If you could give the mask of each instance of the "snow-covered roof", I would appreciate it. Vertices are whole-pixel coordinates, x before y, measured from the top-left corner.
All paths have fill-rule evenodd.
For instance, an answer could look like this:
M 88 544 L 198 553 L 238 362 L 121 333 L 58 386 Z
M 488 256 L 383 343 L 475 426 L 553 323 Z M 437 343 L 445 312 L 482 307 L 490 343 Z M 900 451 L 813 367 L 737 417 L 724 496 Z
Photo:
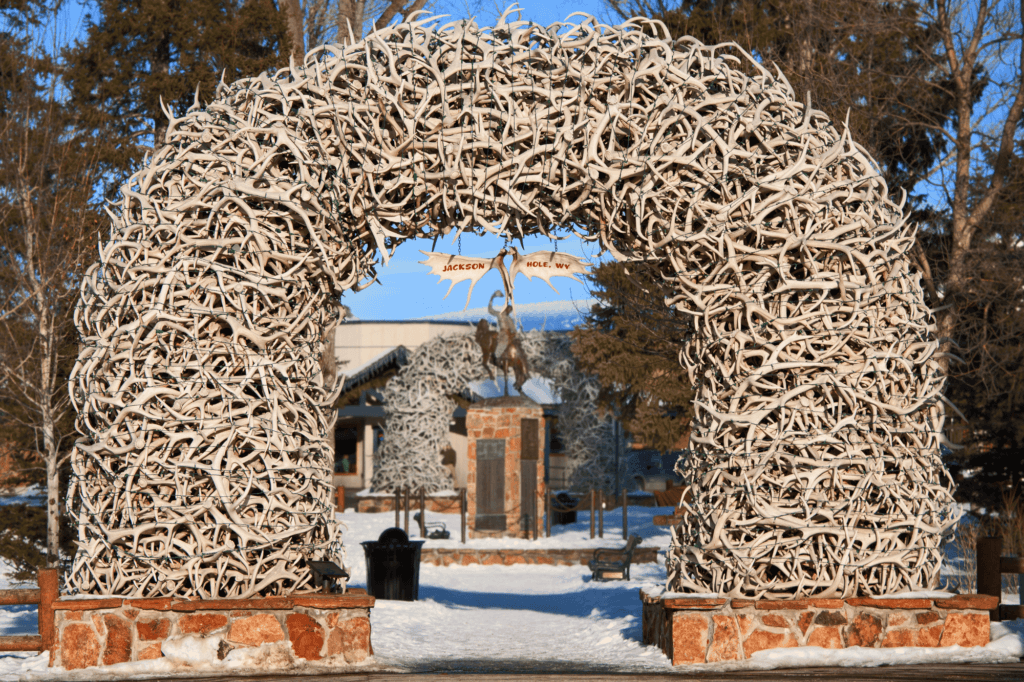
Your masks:
M 409 351 L 405 346 L 400 345 L 384 351 L 351 370 L 345 371 L 346 376 L 343 391 L 347 391 L 379 374 L 392 366 L 400 366 L 406 364 Z
M 522 394 L 516 390 L 513 385 L 514 378 L 509 376 L 508 387 L 508 395 L 513 396 L 524 395 L 540 405 L 546 405 L 555 404 L 560 402 L 555 395 L 554 387 L 548 378 L 535 376 L 530 378 L 523 386 Z M 475 398 L 479 399 L 500 397 L 504 395 L 504 379 L 500 374 L 493 380 L 488 379 L 469 383 L 469 389 Z
M 590 311 L 591 307 L 596 303 L 597 299 L 583 299 L 579 300 L 558 301 L 518 304 L 514 307 L 513 318 L 517 326 L 529 331 L 534 330 L 559 331 L 573 329 L 582 322 L 582 316 Z M 457 322 L 475 322 L 482 318 L 493 322 L 493 318 L 485 308 L 475 308 L 467 310 L 445 313 L 419 319 L 418 321 Z

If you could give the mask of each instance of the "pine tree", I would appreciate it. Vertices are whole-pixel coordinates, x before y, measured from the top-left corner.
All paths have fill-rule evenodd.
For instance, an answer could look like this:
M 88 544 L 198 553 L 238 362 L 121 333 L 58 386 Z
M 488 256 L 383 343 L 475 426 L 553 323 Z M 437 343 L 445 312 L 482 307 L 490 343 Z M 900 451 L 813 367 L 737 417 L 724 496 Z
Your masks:
M 572 332 L 573 352 L 580 370 L 598 375 L 602 387 L 600 403 L 618 414 L 627 432 L 646 445 L 661 450 L 671 450 L 686 433 L 692 413 L 693 390 L 689 378 L 679 362 L 679 349 L 692 326 L 686 316 L 665 305 L 665 299 L 673 293 L 655 265 L 643 263 L 613 263 L 595 266 L 588 277 L 592 295 L 598 299 L 581 326 Z
M 891 188 L 905 188 L 910 194 L 940 157 L 948 144 L 941 129 L 953 106 L 948 96 L 931 81 L 937 72 L 930 58 L 940 46 L 940 36 L 924 16 L 918 2 L 835 2 L 828 0 L 693 0 L 669 3 L 659 0 L 605 0 L 622 17 L 642 15 L 663 21 L 674 39 L 689 34 L 707 44 L 736 43 L 771 70 L 778 68 L 792 85 L 798 98 L 825 112 L 840 129 L 848 125 L 852 138 L 874 156 Z M 924 202 L 922 196 L 911 196 L 914 208 Z
M 175 116 L 182 116 L 198 95 L 201 101 L 210 100 L 221 77 L 227 82 L 288 65 L 287 15 L 270 0 L 97 0 L 95 13 L 88 16 L 87 36 L 65 52 L 66 77 L 72 100 L 86 117 L 84 121 L 100 134 L 112 134 L 125 141 L 116 160 L 125 171 L 141 158 L 143 150 L 162 144 L 168 123 L 160 102 Z

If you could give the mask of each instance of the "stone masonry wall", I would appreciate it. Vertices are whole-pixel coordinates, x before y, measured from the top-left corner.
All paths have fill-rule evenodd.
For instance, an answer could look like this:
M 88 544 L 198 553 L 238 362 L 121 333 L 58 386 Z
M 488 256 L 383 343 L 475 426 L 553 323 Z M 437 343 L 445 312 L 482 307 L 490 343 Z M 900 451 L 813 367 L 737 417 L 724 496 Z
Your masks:
M 421 549 L 421 563 L 444 566 L 453 565 L 469 565 L 473 564 L 492 565 L 536 564 L 570 566 L 575 565 L 587 565 L 593 558 L 594 549 L 537 550 L 523 549 L 473 549 L 451 548 L 425 548 Z M 639 547 L 634 550 L 632 563 L 656 563 L 658 547 Z
M 57 601 L 54 606 L 57 643 L 50 655 L 50 666 L 62 666 L 68 670 L 160 658 L 163 641 L 178 637 L 219 635 L 223 637 L 219 653 L 222 659 L 232 649 L 288 641 L 296 657 L 312 661 L 330 658 L 340 664 L 360 662 L 372 655 L 369 614 L 375 599 L 351 589 L 346 595 L 315 595 L 243 600 L 186 601 L 168 598 L 142 599 L 105 598 Z
M 658 644 L 675 665 L 748 659 L 757 651 L 802 646 L 815 646 L 834 649 L 856 646 L 874 648 L 910 647 L 983 646 L 989 642 L 989 611 L 998 602 L 998 598 L 981 595 L 961 595 L 945 599 L 879 599 L 863 598 L 839 599 L 763 600 L 710 598 L 662 597 L 641 591 L 643 603 L 642 627 L 644 644 Z
M 521 529 L 521 488 L 520 473 L 521 451 L 521 419 L 537 419 L 539 424 L 537 461 L 536 506 L 539 514 L 543 515 L 545 491 L 543 457 L 545 423 L 542 408 L 531 400 L 515 397 L 485 399 L 477 402 L 467 410 L 466 425 L 468 441 L 467 452 L 467 520 L 470 537 L 527 537 Z M 506 531 L 479 531 L 475 530 L 477 469 L 476 444 L 477 439 L 505 439 L 505 480 L 504 485 L 505 499 Z
M 394 511 L 394 495 L 390 496 L 377 496 L 360 498 L 356 508 L 358 513 L 377 513 Z M 428 512 L 451 514 L 459 514 L 462 500 L 458 497 L 434 497 L 426 496 L 425 507 Z M 410 499 L 410 516 L 419 511 L 419 497 L 414 495 Z M 403 501 L 400 505 L 400 513 L 404 514 Z

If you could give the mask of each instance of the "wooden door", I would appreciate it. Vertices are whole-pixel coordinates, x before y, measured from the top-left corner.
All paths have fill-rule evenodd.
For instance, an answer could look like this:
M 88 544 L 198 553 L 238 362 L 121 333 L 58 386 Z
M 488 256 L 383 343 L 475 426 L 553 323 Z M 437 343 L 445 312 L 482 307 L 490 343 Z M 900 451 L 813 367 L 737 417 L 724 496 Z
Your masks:
M 506 518 L 504 506 L 505 496 L 505 439 L 481 439 L 476 441 L 476 503 L 475 530 L 506 531 Z

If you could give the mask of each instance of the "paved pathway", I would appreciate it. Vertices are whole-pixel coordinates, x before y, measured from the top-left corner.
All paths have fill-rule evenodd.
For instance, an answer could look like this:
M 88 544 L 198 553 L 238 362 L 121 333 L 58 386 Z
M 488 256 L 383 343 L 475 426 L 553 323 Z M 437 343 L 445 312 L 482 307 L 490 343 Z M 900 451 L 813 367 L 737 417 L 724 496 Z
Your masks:
M 420 602 L 378 601 L 371 614 L 372 640 L 377 663 L 411 672 L 544 673 L 584 670 L 595 672 L 666 672 L 672 669 L 669 660 L 656 648 L 641 645 L 638 582 L 589 583 L 589 572 L 558 567 L 533 566 L 519 570 L 515 567 L 435 567 L 421 565 Z M 660 577 L 664 569 L 653 564 L 634 567 L 634 573 Z

